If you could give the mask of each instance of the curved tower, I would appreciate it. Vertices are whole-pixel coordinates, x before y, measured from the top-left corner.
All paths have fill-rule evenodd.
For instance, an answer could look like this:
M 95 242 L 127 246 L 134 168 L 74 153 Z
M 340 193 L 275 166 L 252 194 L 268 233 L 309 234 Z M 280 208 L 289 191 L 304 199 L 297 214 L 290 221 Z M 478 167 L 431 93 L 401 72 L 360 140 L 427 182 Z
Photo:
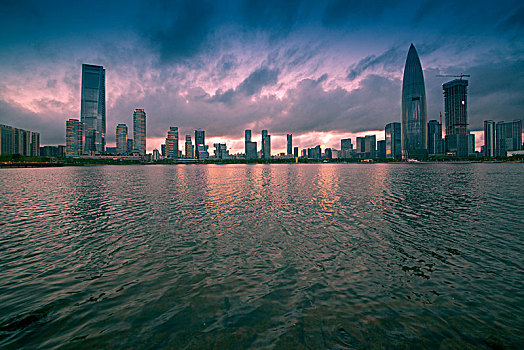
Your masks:
M 413 44 L 411 44 L 407 57 L 404 70 L 402 91 L 401 124 L 402 156 L 403 159 L 412 158 L 427 158 L 427 144 L 426 140 L 427 130 L 427 110 L 425 88 L 423 73 L 419 57 Z

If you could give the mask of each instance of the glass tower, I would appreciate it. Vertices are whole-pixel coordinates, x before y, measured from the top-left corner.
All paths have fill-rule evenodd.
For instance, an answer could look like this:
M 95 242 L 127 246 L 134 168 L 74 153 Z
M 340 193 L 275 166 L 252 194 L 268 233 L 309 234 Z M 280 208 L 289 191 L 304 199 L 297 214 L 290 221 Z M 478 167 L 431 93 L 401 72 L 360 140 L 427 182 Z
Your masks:
M 402 159 L 401 140 L 401 123 L 393 122 L 386 125 L 385 128 L 386 154 L 386 158 L 391 159 Z
M 166 157 L 172 159 L 176 159 L 178 158 L 178 154 L 179 136 L 178 127 L 170 127 L 170 129 L 168 132 L 167 137 L 165 142 L 166 148 Z
M 144 109 L 135 109 L 133 116 L 133 125 L 134 147 L 134 152 L 136 152 L 143 157 L 146 153 L 146 114 Z
M 420 60 L 415 47 L 411 44 L 407 57 L 404 70 L 402 92 L 401 123 L 402 159 L 415 158 L 423 158 L 427 157 L 427 144 L 426 140 L 427 132 L 427 109 L 425 89 L 424 78 Z
M 291 155 L 292 153 L 292 134 L 287 134 L 287 155 Z
M 81 121 L 84 126 L 84 141 L 83 150 L 87 153 L 103 153 L 105 149 L 106 119 L 105 108 L 105 69 L 101 66 L 82 64 L 81 108 Z
M 84 142 L 83 123 L 76 119 L 69 119 L 66 123 L 66 157 L 78 156 L 82 154 L 82 149 Z

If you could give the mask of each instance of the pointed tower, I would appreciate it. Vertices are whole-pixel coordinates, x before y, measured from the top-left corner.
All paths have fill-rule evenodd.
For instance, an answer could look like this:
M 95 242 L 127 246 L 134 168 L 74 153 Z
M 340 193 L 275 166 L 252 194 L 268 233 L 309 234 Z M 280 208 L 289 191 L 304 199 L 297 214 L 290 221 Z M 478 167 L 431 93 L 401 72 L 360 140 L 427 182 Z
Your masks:
M 402 155 L 403 159 L 414 158 L 427 158 L 427 144 L 426 140 L 427 134 L 427 110 L 425 88 L 423 73 L 419 57 L 413 44 L 411 44 L 408 53 L 404 70 L 402 91 L 401 124 Z

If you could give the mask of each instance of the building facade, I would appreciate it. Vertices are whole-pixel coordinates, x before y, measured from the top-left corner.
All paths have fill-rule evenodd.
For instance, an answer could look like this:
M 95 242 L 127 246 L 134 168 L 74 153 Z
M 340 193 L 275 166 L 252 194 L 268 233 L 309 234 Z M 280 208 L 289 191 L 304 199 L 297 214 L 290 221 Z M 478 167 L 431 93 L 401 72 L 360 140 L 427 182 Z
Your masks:
M 397 122 L 393 122 L 386 125 L 385 128 L 386 153 L 386 159 L 401 159 L 402 157 L 401 129 L 401 123 Z
M 492 120 L 484 121 L 484 156 L 493 158 L 497 156 L 496 149 L 496 123 Z
M 141 156 L 145 156 L 146 152 L 146 114 L 144 109 L 135 109 L 133 116 L 133 152 L 137 153 Z
M 84 126 L 82 122 L 76 119 L 69 119 L 66 123 L 66 149 L 65 153 L 66 157 L 71 157 L 80 156 L 83 152 L 84 139 L 84 135 L 83 128 Z
M 178 127 L 170 127 L 170 129 L 168 132 L 167 137 L 165 143 L 166 147 L 165 152 L 166 150 L 166 158 L 171 159 L 176 159 L 178 158 L 179 144 L 179 134 Z
M 401 132 L 402 154 L 402 159 L 415 158 L 423 158 L 427 157 L 427 144 L 426 140 L 427 132 L 427 109 L 425 87 L 423 72 L 419 57 L 415 47 L 411 44 L 407 57 L 404 70 L 402 90 L 401 113 Z
M 428 135 L 427 139 L 428 145 L 428 152 L 429 156 L 435 156 L 443 153 L 442 144 L 442 125 L 436 120 L 430 120 L 428 123 Z
M 457 157 L 468 157 L 468 137 L 454 135 L 468 135 L 467 102 L 467 91 L 468 81 L 464 79 L 456 79 L 442 85 L 444 97 L 445 119 L 445 151 L 448 152 L 455 153 Z
M 193 159 L 195 158 L 194 151 L 194 147 L 192 143 L 191 136 L 192 135 L 186 135 L 185 138 L 185 157 L 189 159 Z
M 38 156 L 40 153 L 40 135 L 39 133 L 0 124 L 0 154 L 19 154 L 25 156 Z
M 292 134 L 287 134 L 287 155 L 292 155 L 293 146 L 292 145 Z
M 116 144 L 117 154 L 119 155 L 123 155 L 128 154 L 128 149 L 127 145 L 128 137 L 128 129 L 126 124 L 118 124 L 116 128 Z
M 497 156 L 506 157 L 508 151 L 516 151 L 521 150 L 522 146 L 522 120 L 515 120 L 511 122 L 505 122 L 501 121 L 496 124 L 496 150 Z
M 261 158 L 264 159 L 270 159 L 271 157 L 271 136 L 269 135 L 267 130 L 262 130 L 262 137 L 261 141 L 262 143 L 261 154 Z
M 101 66 L 82 64 L 82 71 L 81 94 L 81 121 L 84 126 L 84 139 L 83 152 L 90 154 L 103 153 L 105 149 L 106 121 L 105 96 L 105 69 Z
M 215 143 L 214 146 L 215 150 L 214 151 L 215 159 L 229 159 L 229 152 L 227 149 L 227 145 L 224 143 Z
M 205 145 L 205 131 L 200 129 L 196 130 L 195 131 L 195 158 L 197 159 L 201 159 L 201 156 L 206 158 L 207 160 L 206 153 L 208 157 L 207 147 Z

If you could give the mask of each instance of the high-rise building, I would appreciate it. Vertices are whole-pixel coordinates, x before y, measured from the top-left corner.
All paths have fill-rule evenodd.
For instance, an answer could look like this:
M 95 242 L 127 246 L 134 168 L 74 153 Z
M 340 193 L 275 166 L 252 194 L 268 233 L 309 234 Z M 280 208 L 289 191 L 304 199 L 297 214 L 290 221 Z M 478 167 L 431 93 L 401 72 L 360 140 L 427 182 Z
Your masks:
M 442 153 L 442 125 L 436 120 L 430 120 L 428 123 L 428 135 L 427 139 L 428 145 L 428 152 L 429 156 L 434 156 Z
M 446 152 L 451 152 L 455 153 L 457 157 L 466 157 L 469 155 L 468 150 L 468 136 L 454 136 L 457 135 L 468 135 L 467 106 L 467 91 L 468 81 L 464 79 L 456 79 L 442 85 L 444 97 L 445 117 L 445 129 L 446 133 L 445 140 Z
M 376 146 L 377 144 L 376 139 L 376 135 L 367 135 L 369 136 L 365 136 L 364 140 L 365 144 L 365 157 L 371 159 L 376 157 Z
M 133 116 L 133 130 L 134 142 L 133 151 L 144 157 L 146 153 L 146 114 L 144 109 L 135 109 Z
M 186 135 L 185 138 L 185 157 L 189 159 L 191 159 L 195 158 L 194 151 L 194 147 L 192 143 L 191 136 L 192 135 Z
M 14 130 L 15 129 L 10 126 L 8 126 L 0 124 L 0 154 L 13 154 L 14 148 Z
M 405 159 L 412 158 L 423 158 L 427 157 L 427 144 L 426 140 L 427 132 L 427 109 L 424 79 L 421 63 L 415 47 L 411 44 L 407 57 L 404 70 L 402 92 L 401 123 L 402 157 Z
M 128 138 L 127 141 L 127 154 L 132 154 L 134 150 L 134 140 L 132 138 Z
M 84 126 L 84 141 L 83 150 L 87 153 L 103 153 L 105 149 L 106 119 L 105 100 L 105 69 L 101 66 L 82 64 L 81 108 L 81 121 Z
M 287 134 L 287 155 L 291 155 L 292 153 L 292 134 Z
M 346 138 L 348 139 L 341 139 L 341 150 L 338 156 L 340 158 L 350 158 L 351 156 L 351 151 L 353 148 L 353 146 L 351 142 L 351 138 Z
M 515 120 L 511 122 L 505 122 L 501 121 L 496 124 L 496 149 L 497 155 L 503 157 L 507 156 L 507 151 L 514 151 L 521 150 L 522 146 L 522 120 Z
M 214 147 L 215 149 L 214 153 L 215 155 L 215 159 L 229 159 L 229 152 L 225 143 L 214 143 Z
M 257 157 L 257 142 L 255 142 L 251 141 L 252 137 L 252 135 L 251 130 L 247 129 L 246 131 L 245 129 L 245 159 L 256 159 Z
M 197 159 L 201 159 L 200 157 L 201 155 L 205 157 L 205 154 L 202 152 L 207 152 L 207 147 L 205 147 L 205 131 L 200 129 L 196 130 L 195 131 L 195 158 Z
M 128 137 L 128 129 L 126 124 L 118 124 L 116 128 L 116 142 L 117 154 L 120 155 L 124 155 L 128 153 L 127 145 Z
M 271 136 L 269 135 L 267 130 L 262 130 L 262 143 L 261 154 L 261 158 L 266 159 L 270 159 L 271 157 Z
M 485 120 L 484 123 L 484 157 L 497 157 L 496 148 L 496 123 L 492 120 Z
M 161 158 L 160 153 L 158 149 L 154 149 L 152 155 L 152 160 L 155 161 L 160 159 Z
M 81 155 L 83 152 L 84 139 L 84 135 L 83 128 L 84 126 L 82 122 L 76 119 L 69 119 L 66 123 L 66 157 L 72 157 Z
M 39 156 L 40 154 L 40 133 L 36 132 L 31 132 L 31 150 L 30 155 L 33 156 Z
M 381 159 L 385 159 L 386 157 L 386 141 L 384 140 L 379 140 L 381 141 L 377 141 L 377 153 L 376 157 Z
M 170 129 L 168 132 L 167 137 L 165 142 L 166 148 L 166 158 L 172 159 L 176 159 L 178 158 L 178 154 L 179 136 L 178 127 L 170 127 Z
M 298 147 L 294 147 L 293 152 L 293 154 L 294 158 L 298 158 L 299 156 L 299 149 Z
M 401 159 L 402 157 L 401 129 L 401 123 L 397 122 L 393 122 L 386 125 L 385 128 L 386 153 L 386 159 Z

